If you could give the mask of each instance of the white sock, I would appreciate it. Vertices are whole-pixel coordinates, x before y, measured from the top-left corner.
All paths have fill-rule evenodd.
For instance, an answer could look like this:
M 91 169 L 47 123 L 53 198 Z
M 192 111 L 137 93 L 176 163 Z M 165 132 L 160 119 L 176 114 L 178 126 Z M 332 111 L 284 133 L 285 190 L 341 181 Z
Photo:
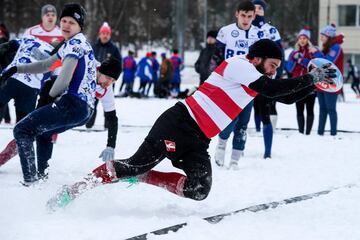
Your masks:
M 277 119 L 278 119 L 277 115 L 270 115 L 270 119 L 273 129 L 273 131 L 275 131 L 277 123 Z
M 232 161 L 238 161 L 244 154 L 242 150 L 232 149 L 231 160 Z

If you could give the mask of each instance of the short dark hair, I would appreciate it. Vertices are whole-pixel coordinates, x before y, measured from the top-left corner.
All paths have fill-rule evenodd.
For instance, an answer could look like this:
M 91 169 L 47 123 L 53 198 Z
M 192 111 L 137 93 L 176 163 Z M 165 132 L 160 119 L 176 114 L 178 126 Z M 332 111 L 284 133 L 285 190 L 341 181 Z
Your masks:
M 173 53 L 176 54 L 180 53 L 179 52 L 179 50 L 177 49 L 173 49 Z
M 240 11 L 250 12 L 248 11 L 254 11 L 255 13 L 255 5 L 250 1 L 246 1 L 248 0 L 244 1 L 243 1 L 238 4 L 237 9 L 238 13 Z

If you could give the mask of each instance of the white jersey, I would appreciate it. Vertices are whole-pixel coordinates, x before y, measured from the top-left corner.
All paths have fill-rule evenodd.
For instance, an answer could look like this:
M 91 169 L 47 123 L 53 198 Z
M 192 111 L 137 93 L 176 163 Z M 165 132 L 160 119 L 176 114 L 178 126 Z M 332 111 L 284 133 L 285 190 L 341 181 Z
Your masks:
M 16 40 L 19 45 L 19 47 L 13 60 L 7 67 L 5 71 L 11 67 L 18 65 L 32 63 L 49 57 L 51 52 L 54 48 L 49 44 L 34 37 L 30 35 Z M 41 73 L 37 74 L 23 73 L 16 73 L 11 77 L 17 80 L 32 88 L 40 89 L 41 85 L 41 82 L 46 80 L 50 77 L 50 73 Z
M 229 125 L 232 120 L 235 119 L 248 104 L 258 93 L 249 88 L 249 84 L 259 79 L 262 75 L 244 56 L 236 56 L 231 58 L 224 60 L 194 94 L 185 100 L 185 104 L 190 114 L 197 123 L 202 131 L 209 139 L 216 135 Z
M 273 26 L 267 23 L 266 23 L 260 27 L 261 32 L 259 34 L 259 38 L 264 39 L 269 39 L 273 41 L 277 41 L 281 40 L 281 38 L 280 34 L 277 29 Z
M 66 93 L 74 95 L 78 97 L 89 104 L 90 107 L 94 107 L 95 94 L 96 88 L 96 62 L 93 50 L 90 44 L 82 33 L 78 33 L 70 39 L 65 42 L 58 51 L 57 55 L 62 62 L 66 57 L 73 57 L 78 59 L 78 63 L 73 73 L 72 78 L 70 84 Z
M 106 112 L 110 112 L 115 110 L 115 102 L 114 93 L 111 85 L 109 87 L 105 89 L 103 88 L 99 85 L 97 85 L 96 88 L 96 98 L 98 98 L 101 102 L 105 113 Z
M 39 24 L 29 28 L 25 31 L 24 35 L 31 35 L 40 39 L 48 43 L 60 42 L 64 40 L 64 37 L 62 36 L 60 28 L 57 26 L 55 26 L 52 30 L 48 31 L 43 28 L 42 25 L 43 24 Z
M 259 30 L 256 26 L 251 25 L 250 30 L 243 30 L 239 28 L 236 23 L 235 23 L 225 26 L 220 29 L 216 39 L 220 42 L 226 45 L 225 49 L 224 58 L 227 59 L 236 55 L 243 55 L 247 54 L 250 46 L 254 43 L 260 39 L 259 36 L 260 35 Z

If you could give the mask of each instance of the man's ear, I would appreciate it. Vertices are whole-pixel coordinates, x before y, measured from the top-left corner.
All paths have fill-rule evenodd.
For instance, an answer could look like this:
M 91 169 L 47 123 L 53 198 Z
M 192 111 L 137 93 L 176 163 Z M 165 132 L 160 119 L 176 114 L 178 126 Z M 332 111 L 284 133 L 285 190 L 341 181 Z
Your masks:
M 257 65 L 261 64 L 261 63 L 263 59 L 264 58 L 258 57 L 254 57 L 253 62 L 256 66 Z

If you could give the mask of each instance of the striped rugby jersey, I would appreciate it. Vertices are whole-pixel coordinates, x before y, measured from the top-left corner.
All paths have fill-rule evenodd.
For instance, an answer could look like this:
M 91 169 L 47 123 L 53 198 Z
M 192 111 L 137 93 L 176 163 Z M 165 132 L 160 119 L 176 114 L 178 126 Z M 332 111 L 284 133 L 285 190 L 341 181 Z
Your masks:
M 185 100 L 185 104 L 190 114 L 197 123 L 205 135 L 209 138 L 211 138 L 221 132 L 224 128 L 228 126 L 233 119 L 238 116 L 248 103 L 253 100 L 257 93 L 249 88 L 249 84 L 259 79 L 262 75 L 244 56 L 235 56 L 222 62 L 194 94 Z

